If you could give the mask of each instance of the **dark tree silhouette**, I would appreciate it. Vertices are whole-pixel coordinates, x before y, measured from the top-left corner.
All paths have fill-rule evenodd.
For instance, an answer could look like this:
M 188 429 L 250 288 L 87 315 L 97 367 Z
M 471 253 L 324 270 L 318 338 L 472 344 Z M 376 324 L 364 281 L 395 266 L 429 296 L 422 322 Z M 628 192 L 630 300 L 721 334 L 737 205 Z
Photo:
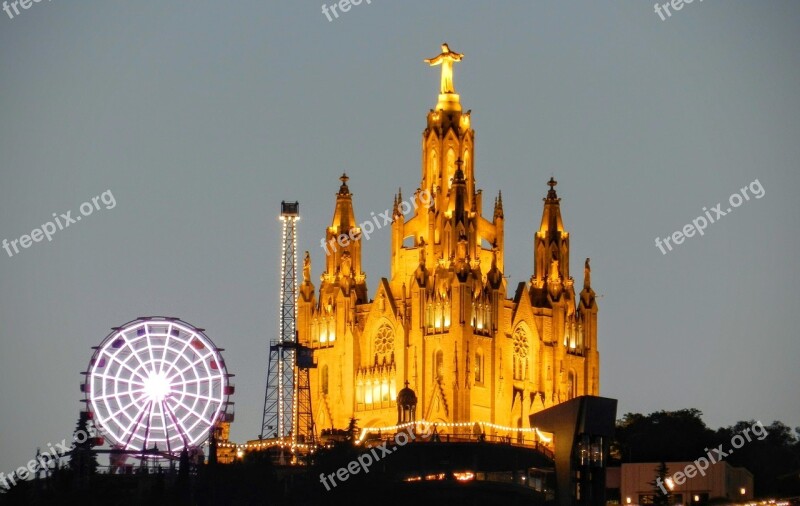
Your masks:
M 669 492 L 667 489 L 666 480 L 669 475 L 669 471 L 665 462 L 661 462 L 655 469 L 656 475 L 654 480 L 648 483 L 653 486 L 653 505 L 658 506 L 665 506 L 669 505 Z
M 347 435 L 346 440 L 350 442 L 355 442 L 359 435 L 358 419 L 354 417 L 350 418 L 347 430 Z
M 71 452 L 69 463 L 69 468 L 79 480 L 86 480 L 90 476 L 96 474 L 98 466 L 96 456 L 92 450 L 96 443 L 96 435 L 94 430 L 90 423 L 89 414 L 85 411 L 81 411 L 77 425 L 73 437 L 73 448 Z

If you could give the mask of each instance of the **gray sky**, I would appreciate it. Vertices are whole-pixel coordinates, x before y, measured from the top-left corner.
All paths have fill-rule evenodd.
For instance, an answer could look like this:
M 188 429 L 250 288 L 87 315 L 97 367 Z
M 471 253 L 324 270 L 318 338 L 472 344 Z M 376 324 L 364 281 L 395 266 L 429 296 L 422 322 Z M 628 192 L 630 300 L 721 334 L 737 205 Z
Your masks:
M 235 439 L 243 441 L 259 433 L 267 362 L 267 343 L 277 332 L 280 231 L 276 217 L 281 199 L 301 201 L 299 250 L 311 250 L 316 280 L 324 258 L 318 242 L 331 218 L 340 172 L 347 171 L 359 221 L 388 208 L 399 185 L 408 196 L 420 182 L 419 142 L 428 109 L 435 105 L 440 73 L 421 61 L 438 53 L 443 40 L 467 56 L 455 69 L 455 85 L 476 129 L 476 180 L 487 196 L 503 191 L 506 218 L 507 270 L 512 288 L 532 275 L 532 240 L 550 175 L 557 178 L 565 225 L 572 235 L 572 271 L 581 283 L 583 258 L 592 257 L 593 286 L 600 296 L 601 394 L 620 399 L 619 413 L 697 407 L 712 428 L 749 418 L 800 425 L 798 397 L 800 342 L 791 318 L 797 301 L 800 132 L 800 2 L 695 1 L 662 22 L 650 2 L 414 1 L 372 0 L 328 22 L 318 1 L 162 2 L 39 2 L 13 19 L 0 12 L 0 239 L 14 240 L 51 219 L 110 189 L 116 202 L 10 258 L 0 249 L 0 473 L 25 464 L 37 448 L 70 437 L 81 405 L 78 386 L 92 350 L 113 327 L 142 315 L 171 315 L 207 329 L 237 377 Z M 663 256 L 653 241 L 672 234 L 701 214 L 757 178 L 765 191 Z M 388 272 L 390 231 L 382 228 L 363 246 L 370 293 Z

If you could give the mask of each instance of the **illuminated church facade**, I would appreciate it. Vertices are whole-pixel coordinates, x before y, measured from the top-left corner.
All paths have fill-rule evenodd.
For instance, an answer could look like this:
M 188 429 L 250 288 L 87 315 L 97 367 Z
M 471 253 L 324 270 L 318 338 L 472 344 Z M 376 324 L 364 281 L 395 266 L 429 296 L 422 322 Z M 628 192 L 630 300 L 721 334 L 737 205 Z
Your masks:
M 357 418 L 360 427 L 387 427 L 398 423 L 397 394 L 407 384 L 417 397 L 416 419 L 441 423 L 480 422 L 511 428 L 529 427 L 529 415 L 577 396 L 599 394 L 599 358 L 597 338 L 597 301 L 591 286 L 589 260 L 584 263 L 583 289 L 577 294 L 570 271 L 570 237 L 563 224 L 555 180 L 551 178 L 538 228 L 531 228 L 533 273 L 529 281 L 510 289 L 505 276 L 504 208 L 501 194 L 494 199 L 491 215 L 484 215 L 482 192 L 475 187 L 475 144 L 469 111 L 463 112 L 452 81 L 452 65 L 463 57 L 443 45 L 442 54 L 425 62 L 441 66 L 442 76 L 438 104 L 429 112 L 421 143 L 421 181 L 412 201 L 429 203 L 410 210 L 400 194 L 395 196 L 391 222 L 390 279 L 381 279 L 371 300 L 362 268 L 361 235 L 346 177 L 342 176 L 331 224 L 326 230 L 327 257 L 318 289 L 311 281 L 311 263 L 307 253 L 297 303 L 297 332 L 299 343 L 314 349 L 317 367 L 309 372 L 312 408 L 317 430 L 347 427 L 351 418 Z

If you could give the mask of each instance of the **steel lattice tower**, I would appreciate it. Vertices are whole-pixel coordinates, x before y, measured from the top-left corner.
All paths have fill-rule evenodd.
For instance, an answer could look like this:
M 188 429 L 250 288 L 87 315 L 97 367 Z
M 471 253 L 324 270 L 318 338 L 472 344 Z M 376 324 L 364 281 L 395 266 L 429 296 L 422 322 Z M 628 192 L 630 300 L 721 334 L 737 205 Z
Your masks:
M 284 438 L 293 434 L 294 421 L 295 381 L 294 375 L 296 336 L 297 261 L 296 252 L 296 224 L 299 219 L 299 203 L 282 201 L 280 219 L 282 223 L 282 245 L 279 326 L 279 339 L 270 341 L 270 349 L 264 409 L 260 438 Z
M 292 443 L 298 442 L 312 445 L 316 442 L 315 437 L 316 430 L 313 417 L 310 384 L 310 373 L 309 369 L 316 368 L 313 355 L 313 349 L 297 344 L 296 347 L 296 393 L 295 414 L 295 425 L 293 433 Z

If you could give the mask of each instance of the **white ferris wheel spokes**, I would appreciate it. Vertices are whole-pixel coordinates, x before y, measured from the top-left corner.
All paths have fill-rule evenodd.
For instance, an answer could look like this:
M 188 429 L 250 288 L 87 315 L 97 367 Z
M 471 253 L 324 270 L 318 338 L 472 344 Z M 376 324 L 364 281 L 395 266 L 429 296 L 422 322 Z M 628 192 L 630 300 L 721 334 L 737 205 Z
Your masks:
M 157 447 L 160 451 L 172 454 L 200 445 L 206 440 L 212 427 L 225 416 L 229 396 L 232 392 L 227 371 L 219 351 L 202 331 L 180 320 L 169 318 L 141 318 L 116 329 L 98 346 L 90 363 L 84 388 L 96 424 L 102 428 L 115 446 L 126 450 L 137 451 Z

